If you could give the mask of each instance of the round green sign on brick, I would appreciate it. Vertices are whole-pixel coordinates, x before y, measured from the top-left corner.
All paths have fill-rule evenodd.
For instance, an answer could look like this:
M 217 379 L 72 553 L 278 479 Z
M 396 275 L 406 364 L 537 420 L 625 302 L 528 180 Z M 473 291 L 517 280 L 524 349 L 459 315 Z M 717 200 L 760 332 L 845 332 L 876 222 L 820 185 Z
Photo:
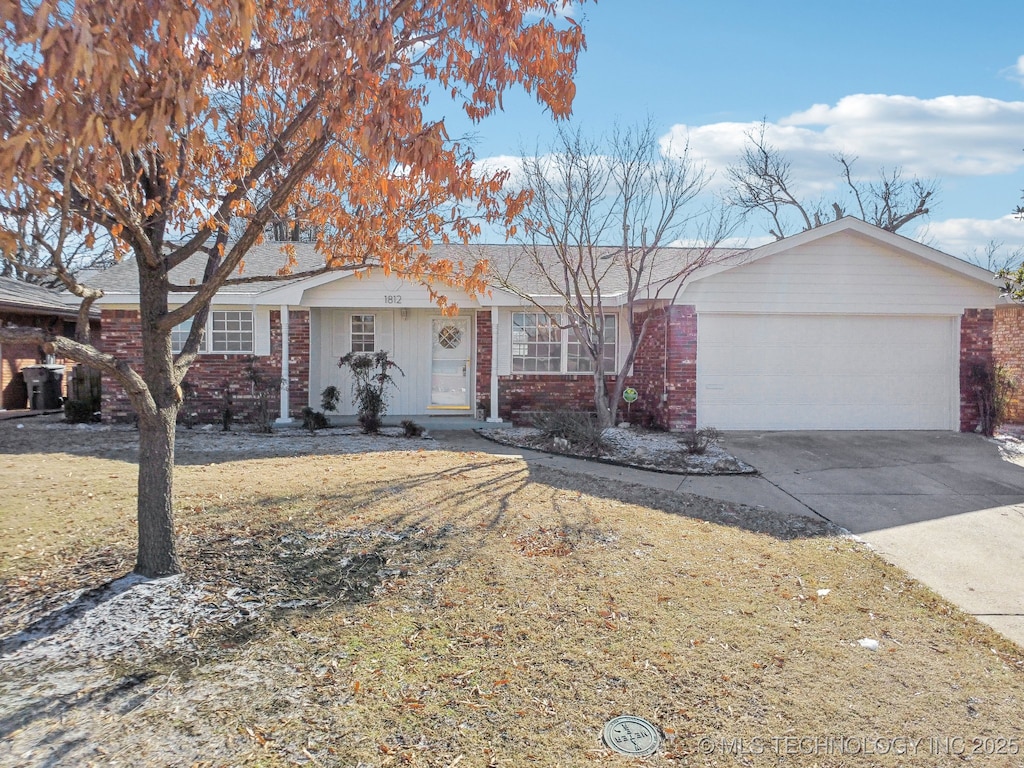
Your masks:
M 630 387 L 623 390 L 623 398 L 626 403 L 632 403 L 638 401 L 638 391 L 634 388 Z

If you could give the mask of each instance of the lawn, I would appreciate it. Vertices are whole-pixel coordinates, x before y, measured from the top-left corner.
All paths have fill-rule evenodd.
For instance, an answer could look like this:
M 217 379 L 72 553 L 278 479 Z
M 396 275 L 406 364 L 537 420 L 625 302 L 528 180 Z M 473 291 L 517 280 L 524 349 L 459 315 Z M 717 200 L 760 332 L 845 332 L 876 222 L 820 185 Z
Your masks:
M 798 765 L 847 766 L 1024 765 L 1024 652 L 880 559 L 863 545 L 810 520 L 531 467 L 518 458 L 445 451 L 443 444 L 329 435 L 278 437 L 181 433 L 177 507 L 186 577 L 85 594 L 73 616 L 54 612 L 85 589 L 122 577 L 131 566 L 134 470 L 131 432 L 74 430 L 41 424 L 20 430 L 0 422 L 0 635 L 0 765 L 316 765 L 357 766 Z M 643 717 L 660 727 L 665 739 L 657 755 L 644 759 L 615 756 L 600 740 L 603 724 L 622 713 Z

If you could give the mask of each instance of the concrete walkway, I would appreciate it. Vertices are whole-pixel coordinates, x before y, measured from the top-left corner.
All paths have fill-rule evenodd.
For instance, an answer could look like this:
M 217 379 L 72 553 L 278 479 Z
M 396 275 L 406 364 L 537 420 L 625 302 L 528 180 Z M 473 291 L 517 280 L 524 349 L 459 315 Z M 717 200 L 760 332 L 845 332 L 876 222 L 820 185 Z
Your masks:
M 534 464 L 792 513 L 822 517 L 862 537 L 884 557 L 961 608 L 1024 647 L 1024 468 L 1002 459 L 995 444 L 976 435 L 945 432 L 816 432 L 728 433 L 722 444 L 736 457 L 758 468 L 761 475 L 709 477 L 670 475 L 579 460 L 498 445 L 468 431 L 434 433 L 453 447 L 502 455 L 517 455 Z

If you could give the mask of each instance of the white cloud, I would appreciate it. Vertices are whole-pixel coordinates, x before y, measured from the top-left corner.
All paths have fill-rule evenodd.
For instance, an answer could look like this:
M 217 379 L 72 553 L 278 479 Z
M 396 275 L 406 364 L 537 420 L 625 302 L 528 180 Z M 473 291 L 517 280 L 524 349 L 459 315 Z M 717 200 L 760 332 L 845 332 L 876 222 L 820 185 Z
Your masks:
M 510 181 L 517 182 L 522 179 L 524 160 L 523 156 L 509 155 L 500 155 L 474 159 L 474 171 L 476 176 L 489 176 L 504 170 L 510 171 Z
M 1002 250 L 1011 251 L 1024 247 L 1024 222 L 1011 214 L 993 220 L 961 218 L 932 221 L 917 228 L 912 237 L 945 252 L 962 258 L 983 253 L 986 244 L 994 242 L 1002 245 Z
M 793 168 L 793 177 L 806 195 L 837 185 L 837 166 L 831 158 L 839 152 L 859 159 L 855 168 L 867 178 L 876 175 L 880 167 L 902 167 L 905 174 L 937 179 L 1011 173 L 1024 167 L 1024 153 L 1021 146 L 1024 129 L 1024 101 L 1011 102 L 979 96 L 945 96 L 931 99 L 877 94 L 857 94 L 842 98 L 836 105 L 818 104 L 765 125 L 767 142 L 783 151 Z M 729 122 L 699 126 L 675 125 L 662 139 L 662 145 L 683 146 L 688 137 L 693 158 L 705 160 L 710 170 L 716 170 L 717 183 L 724 183 L 724 168 L 738 161 L 748 133 L 760 131 L 760 123 Z
M 575 17 L 578 13 L 578 8 L 572 0 L 563 0 L 560 6 L 558 4 L 554 9 L 554 14 L 559 17 Z M 539 10 L 527 10 L 526 15 L 532 17 L 540 17 L 548 15 L 546 12 Z
M 1015 64 L 1002 70 L 1002 74 L 1006 76 L 1009 79 L 1018 81 L 1024 86 L 1024 54 L 1017 59 Z

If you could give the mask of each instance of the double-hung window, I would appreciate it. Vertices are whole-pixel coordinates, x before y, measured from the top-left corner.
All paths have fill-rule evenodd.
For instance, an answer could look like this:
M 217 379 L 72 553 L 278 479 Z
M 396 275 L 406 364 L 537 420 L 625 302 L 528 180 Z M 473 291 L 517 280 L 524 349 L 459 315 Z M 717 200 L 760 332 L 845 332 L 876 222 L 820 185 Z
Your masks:
M 253 312 L 249 310 L 212 310 L 209 314 L 205 335 L 199 346 L 199 352 L 226 353 L 253 353 L 255 348 L 254 341 L 254 325 Z M 172 329 L 171 336 L 172 353 L 176 354 L 181 351 L 192 328 L 193 317 Z
M 562 329 L 557 321 L 542 312 L 514 312 L 512 316 L 512 372 L 584 373 L 593 371 L 593 361 L 577 338 L 573 329 Z M 609 373 L 615 370 L 617 328 L 615 315 L 604 315 L 604 370 Z
M 352 314 L 351 319 L 351 351 L 355 353 L 372 353 L 376 351 L 375 336 L 375 316 L 371 314 Z

